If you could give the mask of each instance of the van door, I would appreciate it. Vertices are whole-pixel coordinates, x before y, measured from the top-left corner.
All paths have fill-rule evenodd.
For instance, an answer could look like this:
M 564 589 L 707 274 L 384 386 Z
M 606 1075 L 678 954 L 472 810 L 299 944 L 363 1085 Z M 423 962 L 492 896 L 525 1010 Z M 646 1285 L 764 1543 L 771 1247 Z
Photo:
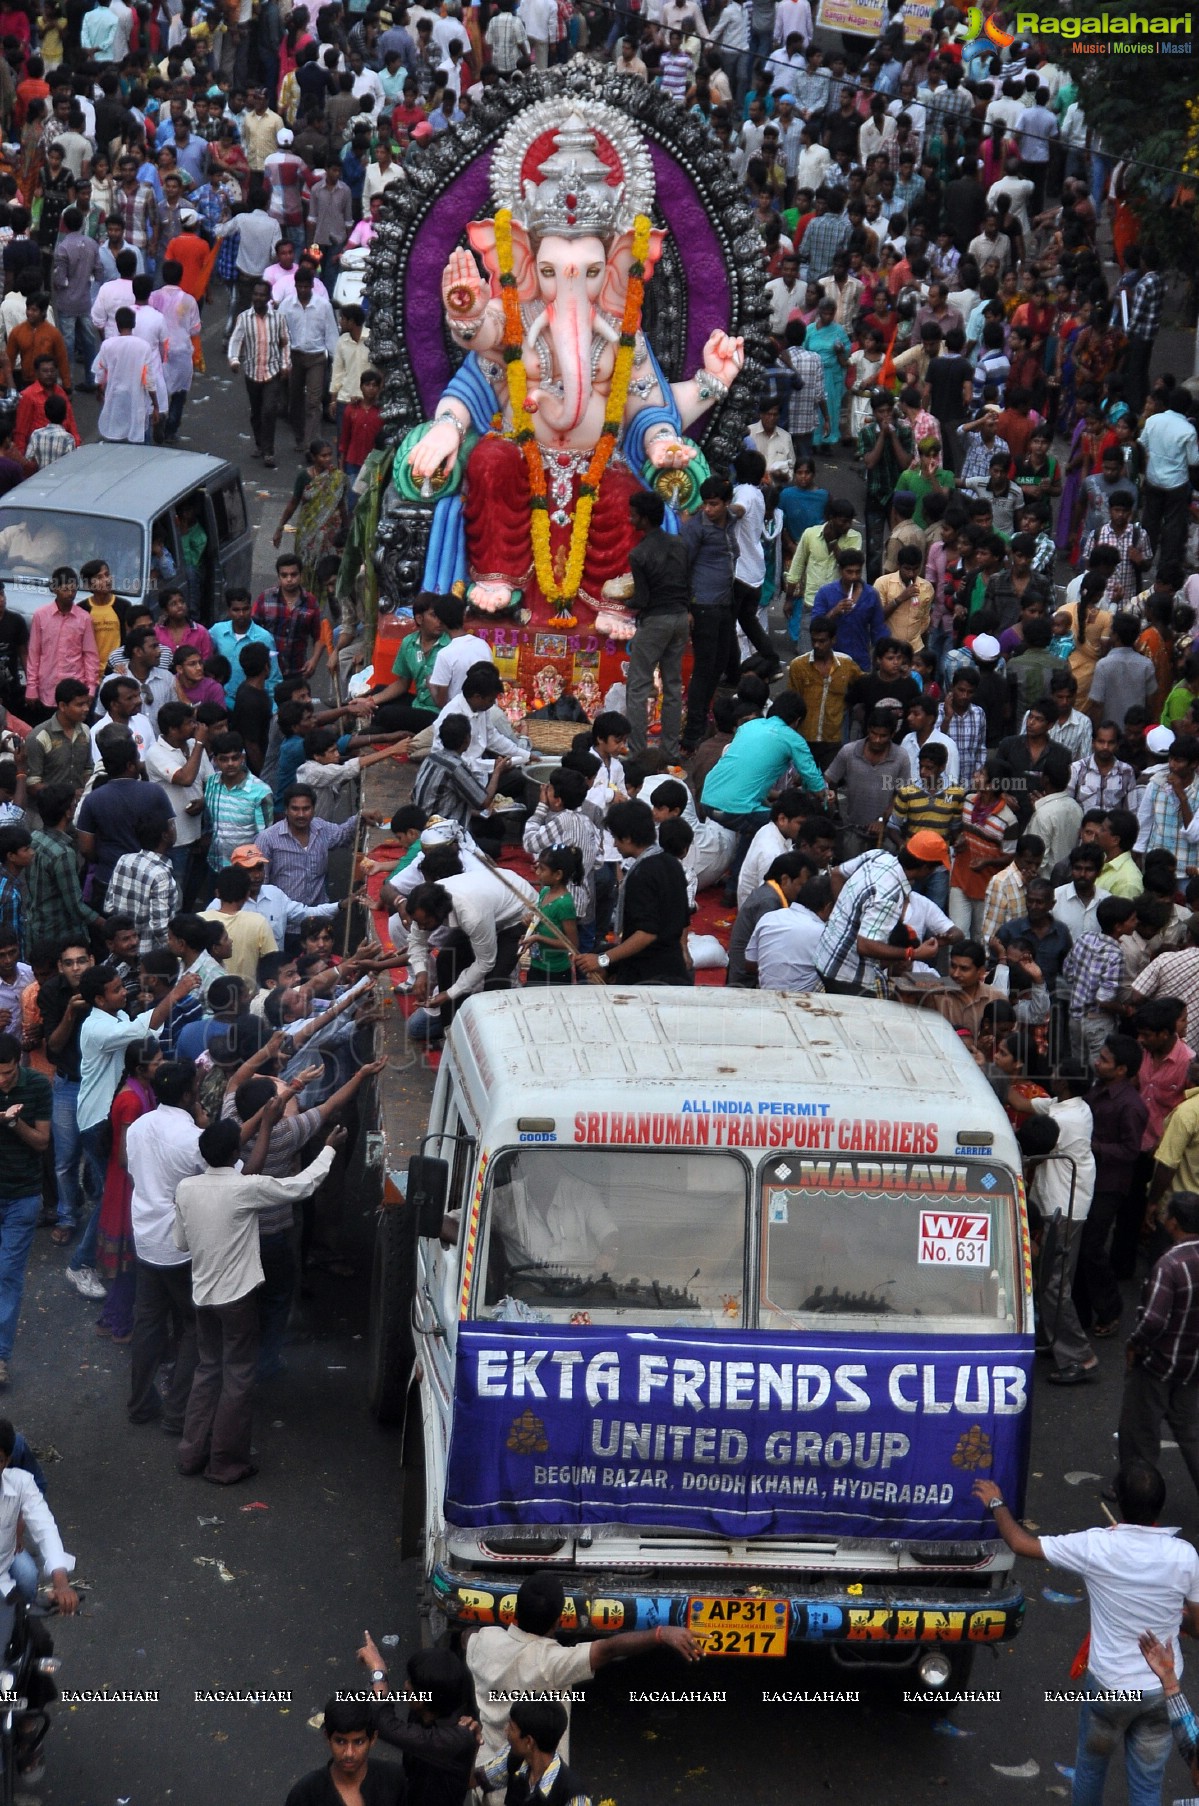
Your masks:
M 252 542 L 242 480 L 238 472 L 231 466 L 214 478 L 207 491 L 215 534 L 213 541 L 216 551 L 211 568 L 211 620 L 223 612 L 229 588 L 250 587 L 252 563 Z

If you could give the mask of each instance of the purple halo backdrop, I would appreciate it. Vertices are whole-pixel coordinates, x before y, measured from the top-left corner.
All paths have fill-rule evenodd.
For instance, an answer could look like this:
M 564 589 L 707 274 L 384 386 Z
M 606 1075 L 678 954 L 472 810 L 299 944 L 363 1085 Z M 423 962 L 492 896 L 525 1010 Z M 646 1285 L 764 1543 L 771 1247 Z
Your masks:
M 442 312 L 440 290 L 442 272 L 467 223 L 490 208 L 489 187 L 490 151 L 481 154 L 441 192 L 416 230 L 408 260 L 403 312 L 403 334 L 425 417 L 430 419 L 452 372 L 441 328 Z M 671 154 L 651 140 L 649 147 L 654 166 L 658 207 L 683 263 L 688 289 L 688 319 L 685 370 L 691 372 L 701 364 L 703 348 L 712 330 L 727 329 L 733 307 L 722 245 L 693 180 Z

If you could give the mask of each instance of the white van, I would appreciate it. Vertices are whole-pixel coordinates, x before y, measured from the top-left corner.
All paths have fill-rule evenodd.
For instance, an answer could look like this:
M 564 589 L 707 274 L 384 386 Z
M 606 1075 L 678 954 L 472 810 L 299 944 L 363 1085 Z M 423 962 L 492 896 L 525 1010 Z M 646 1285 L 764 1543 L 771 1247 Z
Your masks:
M 1019 1514 L 1027 1468 L 1033 1347 L 1030 1255 L 1017 1146 L 1005 1113 L 960 1041 L 938 1017 L 873 1000 L 678 988 L 585 987 L 477 995 L 457 1015 L 445 1044 L 424 1145 L 380 1212 L 374 1287 L 374 1404 L 383 1418 L 404 1423 L 405 1522 L 411 1552 L 424 1528 L 425 1608 L 433 1630 L 508 1622 L 521 1576 L 535 1563 L 559 1570 L 568 1594 L 567 1623 L 587 1635 L 687 1622 L 713 1653 L 777 1658 L 794 1642 L 824 1643 L 841 1663 L 915 1668 L 927 1686 L 961 1682 L 976 1646 L 1015 1636 L 1025 1607 L 1009 1553 L 970 1491 L 977 1476 L 995 1479 Z

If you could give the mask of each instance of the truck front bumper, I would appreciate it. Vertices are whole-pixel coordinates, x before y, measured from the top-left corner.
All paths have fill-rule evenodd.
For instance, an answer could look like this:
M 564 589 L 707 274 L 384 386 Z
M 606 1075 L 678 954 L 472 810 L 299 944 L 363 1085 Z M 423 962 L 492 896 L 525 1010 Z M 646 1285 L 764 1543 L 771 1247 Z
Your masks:
M 592 1636 L 686 1625 L 690 1600 L 698 1598 L 746 1599 L 766 1597 L 789 1601 L 787 1643 L 838 1645 L 867 1661 L 876 1653 L 881 1664 L 892 1665 L 909 1649 L 913 1659 L 931 1644 L 977 1645 L 1011 1640 L 1021 1629 L 1026 1604 L 1021 1587 L 1005 1572 L 993 1589 L 978 1583 L 936 1584 L 931 1576 L 914 1585 L 915 1577 L 866 1577 L 858 1584 L 796 1587 L 793 1573 L 771 1585 L 749 1583 L 730 1585 L 728 1570 L 690 1573 L 685 1587 L 673 1573 L 668 1586 L 650 1591 L 651 1578 L 589 1573 L 583 1580 L 568 1570 L 560 1572 L 567 1600 L 561 1627 L 564 1632 Z M 462 1628 L 513 1623 L 521 1572 L 499 1576 L 485 1571 L 458 1572 L 439 1562 L 431 1575 L 433 1603 L 452 1627 Z

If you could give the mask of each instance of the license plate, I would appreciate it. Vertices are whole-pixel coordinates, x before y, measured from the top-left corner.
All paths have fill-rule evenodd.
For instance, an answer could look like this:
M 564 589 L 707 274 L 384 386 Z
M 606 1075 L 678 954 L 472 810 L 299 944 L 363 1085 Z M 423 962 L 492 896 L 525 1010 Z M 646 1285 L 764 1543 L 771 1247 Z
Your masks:
M 789 1623 L 789 1601 L 785 1599 L 702 1596 L 691 1598 L 688 1603 L 687 1624 L 707 1655 L 747 1657 L 782 1657 L 786 1654 Z

